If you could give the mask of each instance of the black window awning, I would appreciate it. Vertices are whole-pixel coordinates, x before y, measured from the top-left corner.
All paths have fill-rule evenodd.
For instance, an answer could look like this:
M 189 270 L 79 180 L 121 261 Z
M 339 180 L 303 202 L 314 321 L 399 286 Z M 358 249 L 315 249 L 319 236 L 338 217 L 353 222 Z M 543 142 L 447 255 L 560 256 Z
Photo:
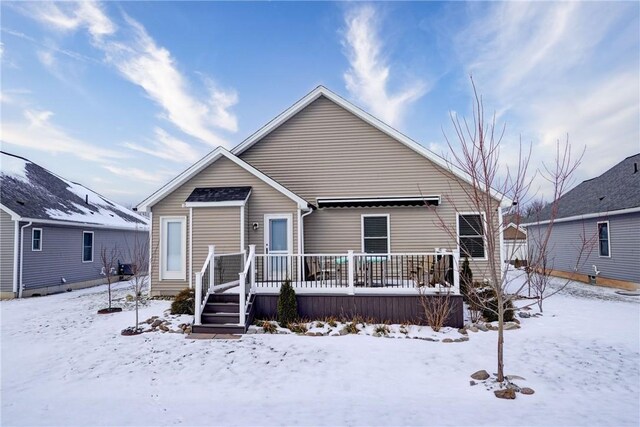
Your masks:
M 408 196 L 386 197 L 376 197 L 322 198 L 317 198 L 317 204 L 318 208 L 333 208 L 356 207 L 410 207 L 433 206 L 439 206 L 442 198 L 438 195 L 431 195 L 429 196 Z

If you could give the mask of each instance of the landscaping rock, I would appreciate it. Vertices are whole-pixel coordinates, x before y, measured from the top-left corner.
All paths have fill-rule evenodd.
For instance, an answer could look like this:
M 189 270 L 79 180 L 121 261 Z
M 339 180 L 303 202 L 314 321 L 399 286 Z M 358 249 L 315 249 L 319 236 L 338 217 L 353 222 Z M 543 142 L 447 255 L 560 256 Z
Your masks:
M 523 318 L 529 318 L 532 316 L 529 313 L 525 312 L 518 312 L 518 317 Z
M 478 332 L 479 329 L 474 324 L 467 329 L 475 333 Z
M 535 393 L 536 392 L 532 389 L 528 387 L 522 387 L 520 391 L 521 393 L 527 395 L 531 395 Z
M 515 399 L 516 397 L 516 392 L 514 389 L 508 388 L 506 389 L 498 390 L 494 391 L 495 396 L 502 399 Z
M 446 338 L 441 341 L 444 343 L 450 343 L 454 342 L 454 340 L 450 338 Z
M 487 379 L 490 377 L 489 373 L 485 370 L 481 370 L 472 374 L 471 377 L 472 379 L 482 381 Z
M 458 331 L 460 334 L 467 335 L 468 333 L 466 329 L 465 328 L 462 328 L 458 329 Z
M 156 318 L 151 324 L 151 325 L 152 328 L 156 328 L 162 324 L 163 323 L 162 320 Z
M 480 330 L 484 332 L 488 331 L 488 328 L 483 324 L 479 324 L 478 323 L 477 328 Z
M 475 381 L 471 380 L 470 381 L 470 386 L 473 386 L 477 384 Z
M 522 377 L 517 375 L 506 375 L 505 378 L 510 381 L 517 380 L 524 380 L 526 379 Z
M 339 335 L 342 336 L 349 334 L 347 330 L 345 326 L 344 328 L 343 328 L 339 331 Z
M 504 325 L 504 330 L 510 330 L 519 329 L 519 325 L 513 322 L 506 322 Z

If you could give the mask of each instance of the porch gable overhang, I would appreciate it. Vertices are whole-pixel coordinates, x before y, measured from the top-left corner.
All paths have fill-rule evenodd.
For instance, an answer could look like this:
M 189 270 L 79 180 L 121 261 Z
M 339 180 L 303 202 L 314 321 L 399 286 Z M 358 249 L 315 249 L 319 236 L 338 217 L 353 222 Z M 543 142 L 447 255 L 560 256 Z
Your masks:
M 363 207 L 409 207 L 432 206 L 439 206 L 441 202 L 441 195 L 430 195 L 428 196 L 413 196 L 369 197 L 335 197 L 317 198 L 317 204 L 318 208 L 340 208 Z
M 142 202 L 135 208 L 139 211 L 146 212 L 154 205 L 209 166 L 221 158 L 225 157 L 246 171 L 258 178 L 296 203 L 299 209 L 307 210 L 313 207 L 307 201 L 268 176 L 222 147 L 218 147 L 179 175 L 170 181 Z
M 201 187 L 195 188 L 186 200 L 182 207 L 238 207 L 245 206 L 248 200 L 252 190 L 250 186 L 245 186 L 241 187 Z

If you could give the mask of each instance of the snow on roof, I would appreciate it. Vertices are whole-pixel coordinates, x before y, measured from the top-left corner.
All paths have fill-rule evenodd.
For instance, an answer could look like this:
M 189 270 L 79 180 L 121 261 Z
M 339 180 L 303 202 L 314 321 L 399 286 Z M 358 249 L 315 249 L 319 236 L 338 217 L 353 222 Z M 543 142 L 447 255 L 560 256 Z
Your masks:
M 117 228 L 148 229 L 148 220 L 140 215 L 124 207 L 77 183 L 72 182 L 58 176 L 27 159 L 0 151 L 2 155 L 0 165 L 0 198 L 2 205 L 14 212 L 22 218 L 47 220 L 105 226 Z

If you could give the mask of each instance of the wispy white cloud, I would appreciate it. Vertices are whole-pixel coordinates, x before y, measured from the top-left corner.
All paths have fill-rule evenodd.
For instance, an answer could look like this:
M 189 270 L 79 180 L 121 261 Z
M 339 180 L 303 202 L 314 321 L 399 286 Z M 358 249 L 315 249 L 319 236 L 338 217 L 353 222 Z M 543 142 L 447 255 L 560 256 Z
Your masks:
M 123 147 L 163 159 L 181 163 L 193 163 L 199 159 L 202 155 L 192 145 L 181 140 L 169 134 L 164 129 L 158 128 L 154 128 L 154 138 L 149 140 L 145 145 L 127 142 L 121 144 Z
M 471 24 L 453 36 L 456 50 L 467 72 L 471 73 L 484 97 L 486 106 L 496 110 L 501 119 L 508 122 L 508 134 L 502 151 L 507 162 L 513 162 L 516 155 L 517 132 L 524 135 L 524 142 L 533 141 L 532 167 L 552 162 L 556 140 L 564 141 L 568 133 L 575 152 L 586 146 L 585 157 L 576 177 L 580 180 L 596 176 L 637 150 L 640 137 L 640 93 L 637 64 L 639 60 L 637 48 L 638 20 L 628 18 L 637 14 L 637 4 L 628 3 L 559 2 L 553 3 L 517 2 L 470 4 Z M 539 178 L 534 186 L 549 194 L 548 184 Z
M 406 108 L 425 94 L 428 88 L 425 82 L 415 79 L 406 79 L 403 89 L 393 93 L 389 87 L 390 81 L 390 66 L 382 51 L 384 46 L 378 35 L 379 18 L 375 7 L 371 5 L 361 5 L 348 10 L 345 16 L 345 36 L 343 41 L 350 67 L 344 75 L 347 89 L 354 98 L 363 103 L 365 107 L 375 115 L 391 125 L 397 125 L 402 119 Z
M 206 89 L 202 95 L 195 95 L 190 80 L 180 71 L 175 59 L 169 50 L 157 44 L 140 23 L 123 13 L 123 24 L 119 28 L 108 15 L 100 3 L 90 2 L 77 3 L 36 3 L 27 7 L 29 15 L 53 30 L 62 31 L 86 30 L 90 35 L 93 46 L 105 55 L 106 62 L 114 67 L 123 78 L 142 88 L 147 96 L 162 109 L 162 117 L 186 134 L 213 146 L 221 145 L 229 147 L 228 143 L 219 131 L 235 132 L 238 128 L 237 119 L 231 109 L 238 101 L 237 91 L 230 89 L 224 89 L 214 83 L 212 78 L 204 76 L 202 84 Z
M 64 153 L 71 154 L 81 159 L 99 162 L 103 162 L 109 160 L 127 158 L 125 154 L 119 151 L 103 148 L 86 142 L 71 135 L 64 129 L 52 122 L 53 111 L 28 109 L 23 111 L 23 120 L 3 122 L 1 139 L 3 143 L 46 152 L 53 154 Z
M 173 173 L 165 171 L 153 172 L 146 170 L 135 168 L 128 165 L 127 166 L 107 165 L 103 165 L 103 168 L 112 173 L 119 176 L 135 180 L 138 180 L 154 184 L 158 184 L 164 182 L 169 177 L 173 175 Z

